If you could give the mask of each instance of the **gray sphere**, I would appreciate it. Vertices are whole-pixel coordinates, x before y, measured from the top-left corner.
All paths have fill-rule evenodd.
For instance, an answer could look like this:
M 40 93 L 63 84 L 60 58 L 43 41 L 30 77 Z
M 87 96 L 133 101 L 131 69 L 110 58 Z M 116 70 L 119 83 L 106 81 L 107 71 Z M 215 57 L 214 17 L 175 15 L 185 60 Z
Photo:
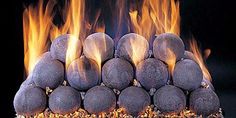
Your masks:
M 61 114 L 66 115 L 64 114 L 72 113 L 78 109 L 81 105 L 81 101 L 82 101 L 80 93 L 71 87 L 67 86 L 60 86 L 57 88 L 50 94 L 49 99 L 49 108 L 53 111 L 51 112 Z
M 203 74 L 201 69 L 197 63 L 196 62 L 189 59 L 185 59 L 176 63 L 173 74 L 173 84 L 178 87 L 182 88 L 182 89 L 191 91 L 196 89 L 200 87 L 203 78 Z
M 35 66 L 35 67 L 32 72 L 32 77 L 35 84 L 40 87 L 44 89 L 47 87 L 53 89 L 57 87 L 63 82 L 64 78 L 64 68 L 63 64 L 59 61 L 51 58 L 50 53 L 48 52 L 46 53 L 44 53 L 42 57 Z
M 156 59 L 152 58 L 149 58 L 141 62 L 137 65 L 136 72 L 136 77 L 137 79 L 140 83 L 146 90 L 150 90 L 151 88 L 155 88 L 157 89 L 163 86 L 167 83 L 168 77 L 169 76 L 167 66 L 162 62 Z
M 114 42 L 111 37 L 104 33 L 94 33 L 90 35 L 85 39 L 83 47 L 83 52 L 86 57 L 94 60 L 99 61 L 98 57 L 99 58 L 100 58 L 101 63 L 113 57 L 114 51 Z M 97 63 L 99 63 L 98 61 Z
M 47 101 L 46 95 L 44 91 L 40 88 L 33 85 L 28 85 L 30 86 L 21 87 L 16 94 L 14 98 L 14 105 L 15 111 L 16 111 L 18 115 L 31 116 L 37 114 L 35 113 L 40 113 L 44 111 L 46 107 Z
M 190 94 L 190 109 L 193 113 L 194 112 L 199 115 L 207 116 L 211 114 L 217 113 L 218 111 L 220 106 L 220 102 L 218 97 L 214 91 L 210 89 L 204 88 L 200 88 L 198 89 L 197 89 Z
M 103 86 L 95 86 L 87 91 L 85 95 L 84 102 L 84 107 L 89 113 L 98 115 L 98 114 L 102 113 L 106 113 L 110 112 L 115 109 L 116 105 L 116 97 L 113 91 L 107 87 Z
M 76 39 L 74 38 L 77 38 L 72 35 L 68 34 L 63 34 L 65 35 L 62 35 L 53 40 L 50 48 L 51 55 L 53 59 L 57 59 L 63 62 L 65 62 L 66 58 L 66 54 L 68 47 L 69 40 L 70 41 Z M 76 45 L 76 57 L 74 58 L 80 57 L 82 49 L 82 45 L 80 40 L 76 40 L 78 41 Z M 73 37 L 74 39 L 72 39 Z
M 134 75 L 134 71 L 132 65 L 128 62 L 125 60 L 118 58 L 114 58 L 106 62 L 102 68 L 102 77 L 103 83 L 107 86 L 111 88 L 115 88 L 116 89 L 121 90 L 125 88 L 130 84 L 133 79 Z
M 117 47 L 117 53 L 119 57 L 127 60 L 133 63 L 133 64 L 137 64 L 148 57 L 149 45 L 148 41 L 142 36 L 134 33 L 130 33 L 125 35 L 119 40 Z
M 196 59 L 193 53 L 189 51 L 185 51 L 184 53 L 184 57 L 182 58 L 189 59 L 195 61 L 196 61 Z
M 186 97 L 182 90 L 174 86 L 170 85 L 167 85 L 162 87 L 156 91 L 153 98 L 154 102 L 154 104 L 159 110 L 165 114 L 176 114 L 180 113 L 184 108 L 185 110 L 186 104 Z
M 80 58 L 78 58 L 71 63 L 68 68 L 66 74 L 67 72 L 67 78 L 68 82 L 72 87 L 77 89 L 80 90 L 86 90 L 99 84 L 100 80 L 99 68 L 97 64 L 94 60 L 89 59 L 83 56 Z
M 149 95 L 144 89 L 137 87 L 132 86 L 130 87 L 129 87 L 123 90 L 119 96 L 118 101 L 119 106 L 120 108 L 124 108 L 127 113 L 133 116 L 137 116 L 141 114 L 147 107 L 149 104 L 150 106 L 151 100 Z
M 34 80 L 33 82 L 32 74 L 29 74 L 27 78 L 26 77 L 26 81 L 25 79 L 20 86 L 20 88 L 25 87 L 31 85 L 35 85 Z
M 153 49 L 154 57 L 161 60 L 165 62 L 167 62 L 170 57 L 169 57 L 171 53 L 172 52 L 175 56 L 177 61 L 181 59 L 183 56 L 184 58 L 184 44 L 181 38 L 178 36 L 174 34 L 168 33 L 164 33 L 159 35 L 158 35 L 154 41 L 153 44 Z M 170 50 L 171 52 L 167 51 Z

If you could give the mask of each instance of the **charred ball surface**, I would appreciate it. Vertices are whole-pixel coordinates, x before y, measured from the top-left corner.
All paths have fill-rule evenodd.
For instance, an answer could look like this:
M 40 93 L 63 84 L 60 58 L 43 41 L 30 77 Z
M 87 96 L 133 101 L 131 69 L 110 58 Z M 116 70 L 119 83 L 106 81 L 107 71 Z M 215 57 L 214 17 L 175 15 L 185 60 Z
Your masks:
M 46 107 L 47 101 L 46 95 L 44 91 L 40 88 L 33 85 L 28 85 L 30 86 L 26 86 L 19 89 L 14 98 L 14 106 L 15 110 L 19 116 L 20 115 L 28 116 L 35 115 L 36 113 L 40 113 L 43 112 Z
M 114 58 L 105 63 L 103 67 L 102 68 L 102 77 L 103 83 L 107 86 L 111 88 L 115 88 L 116 89 L 121 90 L 127 87 L 133 79 L 134 75 L 134 71 L 132 65 L 128 62 L 125 60 L 118 58 Z
M 79 108 L 80 108 L 81 104 L 81 97 L 80 93 L 71 87 L 67 86 L 60 86 L 57 88 L 50 94 L 49 99 L 49 107 L 54 113 L 63 114 L 73 113 L 75 111 Z
M 89 113 L 94 114 L 107 113 L 115 109 L 116 105 L 116 97 L 113 91 L 107 87 L 103 86 L 96 86 L 90 89 L 89 89 L 85 95 L 84 102 L 84 107 Z
M 57 59 L 63 62 L 65 62 L 66 58 L 66 53 L 68 48 L 68 44 L 70 40 L 75 40 L 76 36 L 75 38 L 73 35 L 67 34 L 63 34 L 65 35 L 62 35 L 53 40 L 50 48 L 51 55 L 53 59 Z M 76 46 L 76 58 L 79 57 L 80 57 L 82 49 L 82 45 L 80 41 L 81 40 L 76 40 L 77 41 Z
M 168 61 L 170 57 L 169 58 L 171 51 L 175 56 L 177 61 L 181 59 L 183 56 L 184 58 L 184 44 L 181 38 L 178 36 L 174 34 L 168 33 L 165 33 L 158 35 L 154 41 L 153 44 L 153 49 L 154 57 L 163 61 L 166 62 Z
M 173 83 L 174 85 L 179 87 L 185 90 L 187 90 L 191 91 L 196 89 L 200 87 L 201 86 L 202 78 L 203 80 L 203 75 L 202 71 L 200 67 L 196 62 L 189 59 L 185 59 L 176 63 L 173 74 Z
M 68 82 L 72 87 L 77 89 L 80 90 L 86 90 L 90 88 L 99 84 L 100 75 L 99 72 L 99 68 L 96 62 L 83 56 L 80 58 L 78 58 L 72 62 L 69 66 L 67 70 L 67 78 Z
M 84 55 L 88 58 L 98 61 L 98 59 L 96 58 L 100 58 L 101 63 L 113 57 L 114 51 L 114 42 L 111 37 L 104 33 L 94 33 L 90 35 L 85 39 L 83 49 Z M 100 62 L 96 62 L 98 63 Z
M 32 73 L 32 77 L 35 84 L 40 87 L 44 89 L 47 87 L 51 88 L 52 89 L 56 88 L 58 86 L 63 82 L 64 78 L 64 67 L 62 63 L 60 61 L 52 59 L 49 52 L 45 53 L 44 53 L 42 57 L 35 66 L 35 67 Z
M 220 105 L 220 102 L 218 97 L 214 91 L 210 89 L 204 88 L 200 88 L 198 89 L 197 89 L 190 94 L 190 110 L 199 115 L 207 116 L 211 114 L 217 113 L 219 109 Z
M 120 108 L 124 108 L 127 113 L 131 115 L 136 116 L 140 115 L 146 108 L 149 104 L 150 106 L 151 100 L 149 95 L 144 89 L 137 87 L 132 86 L 130 87 L 129 87 L 123 90 L 119 96 L 118 101 L 119 106 Z
M 117 47 L 117 52 L 119 57 L 127 60 L 133 63 L 133 64 L 137 64 L 141 61 L 147 58 L 148 56 L 149 46 L 148 41 L 142 36 L 134 33 L 130 33 L 125 35 L 119 40 Z
M 149 58 L 141 62 L 137 65 L 136 71 L 136 75 L 137 79 L 145 89 L 150 90 L 151 88 L 155 88 L 157 89 L 166 84 L 168 79 L 168 73 L 167 66 L 162 62 L 156 59 L 152 58 Z
M 183 110 L 184 108 L 185 110 L 186 103 L 186 99 L 185 95 L 182 90 L 174 86 L 170 85 L 167 85 L 162 87 L 156 91 L 153 98 L 154 102 L 154 104 L 159 110 L 165 114 L 177 114 Z

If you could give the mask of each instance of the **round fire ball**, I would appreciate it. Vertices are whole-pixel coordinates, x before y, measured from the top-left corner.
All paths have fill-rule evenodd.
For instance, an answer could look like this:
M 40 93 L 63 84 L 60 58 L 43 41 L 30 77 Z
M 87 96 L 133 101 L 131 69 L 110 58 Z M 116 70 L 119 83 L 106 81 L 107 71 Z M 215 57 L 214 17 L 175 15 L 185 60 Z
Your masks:
M 196 62 L 189 59 L 185 59 L 176 63 L 173 74 L 173 84 L 176 86 L 181 88 L 185 90 L 191 91 L 196 89 L 200 87 L 203 78 L 203 74 L 201 69 L 197 63 Z
M 20 115 L 28 116 L 35 115 L 36 113 L 40 113 L 43 112 L 46 107 L 47 101 L 46 95 L 44 91 L 40 88 L 33 85 L 28 85 L 30 86 L 26 86 L 19 89 L 14 98 L 14 106 L 15 110 L 19 116 Z
M 60 61 L 56 60 L 51 57 L 49 52 L 45 53 L 44 53 L 42 57 L 35 66 L 35 67 L 32 72 L 32 77 L 35 84 L 40 87 L 44 89 L 47 87 L 53 89 L 57 87 L 63 82 L 64 78 L 64 68 L 63 64 Z
M 84 54 L 87 58 L 90 58 L 94 60 L 99 61 L 98 58 L 100 58 L 101 63 L 113 57 L 114 51 L 114 42 L 111 37 L 104 33 L 94 33 L 90 35 L 89 35 L 84 42 L 83 50 Z M 97 63 L 99 63 L 98 61 Z
M 25 79 L 27 80 L 24 80 L 20 87 L 20 88 L 25 87 L 31 85 L 35 85 L 34 80 L 33 82 L 32 74 L 29 74 L 27 78 Z
M 156 38 L 153 43 L 153 49 L 154 57 L 161 60 L 165 62 L 167 62 L 170 57 L 171 54 L 173 53 L 175 56 L 177 61 L 181 59 L 183 56 L 184 58 L 184 44 L 181 38 L 178 36 L 174 34 L 168 33 L 163 33 L 156 37 Z
M 78 58 L 72 62 L 69 66 L 67 70 L 67 78 L 68 82 L 72 87 L 77 89 L 80 90 L 86 90 L 90 88 L 99 84 L 100 75 L 99 72 L 99 68 L 97 64 L 94 60 L 89 59 L 83 56 L 80 58 Z
M 117 53 L 120 58 L 123 58 L 133 63 L 133 64 L 137 64 L 148 57 L 149 45 L 148 41 L 142 36 L 134 33 L 130 33 L 125 35 L 119 40 L 117 47 Z
M 185 51 L 184 53 L 184 57 L 185 59 L 189 59 L 195 61 L 196 61 L 196 59 L 193 53 L 189 51 Z
M 51 112 L 56 113 L 64 115 L 69 113 L 73 113 L 75 111 L 79 108 L 80 108 L 81 104 L 81 97 L 80 93 L 71 87 L 67 86 L 60 86 L 54 90 L 49 96 L 49 108 L 53 111 Z
M 84 107 L 89 113 L 94 114 L 107 113 L 115 109 L 116 105 L 116 97 L 113 91 L 107 87 L 103 86 L 96 86 L 90 89 L 89 89 L 85 95 L 84 102 Z
M 168 79 L 168 73 L 167 66 L 162 62 L 156 59 L 152 58 L 149 58 L 141 62 L 137 65 L 136 74 L 137 79 L 146 90 L 150 90 L 151 88 L 155 88 L 157 89 L 166 84 Z
M 186 97 L 182 90 L 174 86 L 170 85 L 167 85 L 162 87 L 156 91 L 153 98 L 154 102 L 154 104 L 159 110 L 165 114 L 176 114 L 180 113 L 184 108 L 185 110 L 186 102 Z
M 194 112 L 199 115 L 207 116 L 211 114 L 217 113 L 219 109 L 220 105 L 220 102 L 218 97 L 215 92 L 210 89 L 204 88 L 201 88 L 197 89 L 190 94 L 190 110 Z
M 127 113 L 133 116 L 137 116 L 141 114 L 147 107 L 149 104 L 150 106 L 151 100 L 149 95 L 144 89 L 137 87 L 132 86 L 130 87 L 129 87 L 123 90 L 119 96 L 118 101 L 119 106 L 120 108 L 124 108 Z
M 102 77 L 103 83 L 107 86 L 111 88 L 115 88 L 116 89 L 121 90 L 127 87 L 128 87 L 129 83 L 133 80 L 134 75 L 134 71 L 132 65 L 128 62 L 125 60 L 118 58 L 114 58 L 106 62 L 102 68 Z
M 57 59 L 63 62 L 65 62 L 66 58 L 66 54 L 68 46 L 69 41 L 72 40 L 76 39 L 77 38 L 72 35 L 68 34 L 63 34 L 65 35 L 62 35 L 53 40 L 50 48 L 51 55 L 53 59 Z M 80 57 L 82 49 L 82 45 L 80 41 L 81 40 L 76 40 L 78 41 L 76 45 L 76 58 L 79 57 Z

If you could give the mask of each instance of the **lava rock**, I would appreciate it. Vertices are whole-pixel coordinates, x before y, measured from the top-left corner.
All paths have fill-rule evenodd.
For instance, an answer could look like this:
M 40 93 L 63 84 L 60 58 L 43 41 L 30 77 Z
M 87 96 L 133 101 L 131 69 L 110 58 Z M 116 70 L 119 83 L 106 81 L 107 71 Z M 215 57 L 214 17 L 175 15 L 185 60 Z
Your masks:
M 35 113 L 40 113 L 44 111 L 46 107 L 47 101 L 46 95 L 44 91 L 40 88 L 33 85 L 28 85 L 30 86 L 25 86 L 20 88 L 16 94 L 14 98 L 14 105 L 15 111 L 16 111 L 18 115 L 31 116 L 37 114 Z
M 136 72 L 136 77 L 137 79 L 146 90 L 150 90 L 151 88 L 155 88 L 157 89 L 166 84 L 168 80 L 168 75 L 169 77 L 167 66 L 162 62 L 156 59 L 152 58 L 149 58 L 141 62 L 137 65 Z
M 69 34 L 65 34 L 63 35 L 62 35 L 53 40 L 50 48 L 51 55 L 53 59 L 57 59 L 63 62 L 65 62 L 66 58 L 66 55 L 69 41 L 73 40 L 77 37 L 72 36 L 74 35 Z M 76 40 L 78 41 L 76 45 L 76 54 L 75 58 L 80 57 L 82 50 L 82 45 L 80 41 L 81 40 Z
M 191 91 L 196 89 L 200 87 L 201 86 L 202 78 L 203 80 L 203 75 L 202 71 L 200 67 L 196 62 L 189 59 L 185 59 L 176 63 L 173 74 L 173 84 L 176 86 L 181 88 L 185 90 Z
M 98 114 L 102 113 L 106 113 L 110 112 L 115 109 L 116 105 L 116 97 L 113 91 L 107 87 L 103 86 L 96 86 L 90 89 L 89 89 L 85 95 L 84 102 L 84 107 L 89 113 L 98 115 Z
M 57 87 L 63 82 L 64 78 L 64 68 L 63 64 L 59 61 L 51 58 L 49 51 L 43 54 L 43 55 L 36 65 L 31 74 L 32 74 L 32 77 L 35 84 L 40 87 L 44 89 L 46 89 L 46 87 L 53 89 Z
M 60 86 L 57 88 L 50 94 L 49 99 L 49 108 L 53 111 L 51 112 L 56 113 L 64 115 L 70 113 L 72 113 L 79 109 L 81 105 L 81 101 L 82 101 L 80 93 L 71 87 L 67 86 Z
M 219 99 L 215 92 L 210 89 L 206 88 L 200 88 L 198 89 L 197 89 L 190 94 L 190 110 L 195 113 L 199 115 L 207 116 L 211 114 L 217 113 L 219 111 L 220 103 Z
M 68 82 L 72 87 L 77 89 L 80 90 L 86 90 L 99 84 L 100 79 L 99 68 L 97 64 L 94 60 L 89 59 L 83 56 L 80 58 L 78 58 L 71 63 L 68 68 L 66 74 L 67 72 L 67 78 Z
M 118 58 L 114 58 L 106 62 L 102 68 L 102 79 L 104 84 L 109 87 L 112 88 L 116 89 L 121 90 L 127 87 L 133 80 L 134 75 L 134 71 L 132 65 L 128 62 L 125 60 Z
M 85 56 L 88 58 L 98 61 L 100 61 L 96 63 L 101 63 L 113 57 L 114 51 L 114 42 L 111 37 L 104 33 L 94 33 L 90 35 L 89 35 L 84 42 L 83 51 Z
M 184 108 L 185 110 L 186 102 L 186 97 L 182 90 L 174 86 L 170 85 L 167 85 L 162 87 L 156 91 L 153 98 L 154 102 L 154 104 L 162 113 L 167 114 L 176 114 L 180 113 Z
M 174 34 L 170 33 L 165 33 L 158 35 L 154 41 L 153 44 L 153 49 L 154 57 L 163 61 L 167 63 L 167 62 L 169 59 L 171 55 L 171 51 L 175 56 L 177 61 L 181 59 L 183 56 L 184 58 L 184 44 L 181 38 L 178 36 Z
M 117 55 L 121 58 L 125 59 L 131 62 L 136 65 L 140 62 L 148 57 L 149 48 L 149 44 L 147 40 L 142 36 L 134 33 L 130 33 L 125 35 L 119 40 L 117 47 Z
M 127 113 L 133 116 L 137 116 L 141 114 L 148 106 L 149 104 L 150 106 L 151 100 L 149 95 L 144 89 L 137 87 L 132 86 L 130 87 L 129 87 L 123 90 L 119 96 L 118 101 L 119 106 L 120 108 L 124 108 Z

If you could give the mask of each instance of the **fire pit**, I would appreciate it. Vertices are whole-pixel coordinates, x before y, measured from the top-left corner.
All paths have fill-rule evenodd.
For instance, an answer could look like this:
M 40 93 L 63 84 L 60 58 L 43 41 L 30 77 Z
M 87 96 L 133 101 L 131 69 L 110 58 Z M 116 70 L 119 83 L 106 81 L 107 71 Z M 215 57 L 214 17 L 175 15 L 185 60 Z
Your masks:
M 206 67 L 198 46 L 196 41 L 192 39 L 189 44 L 184 44 L 183 39 L 179 36 L 180 32 L 180 27 L 179 2 L 174 0 L 165 1 L 157 0 L 143 0 L 141 9 L 134 9 L 131 4 L 129 15 L 130 27 L 131 31 L 127 32 L 124 36 L 114 37 L 118 42 L 105 33 L 105 25 L 98 24 L 99 12 L 93 23 L 86 22 L 85 5 L 85 1 L 79 0 L 71 0 L 66 2 L 62 14 L 64 18 L 64 25 L 58 26 L 53 23 L 53 9 L 57 4 L 54 0 L 48 1 L 44 7 L 44 1 L 40 0 L 37 7 L 30 6 L 25 10 L 23 14 L 25 57 L 25 67 L 28 77 L 22 84 L 15 96 L 14 101 L 14 107 L 18 117 L 82 117 L 149 117 L 223 117 L 218 96 L 217 96 L 211 83 L 211 77 Z M 120 9 L 124 12 L 125 2 L 120 0 Z M 189 49 L 185 49 L 185 45 L 189 45 Z

